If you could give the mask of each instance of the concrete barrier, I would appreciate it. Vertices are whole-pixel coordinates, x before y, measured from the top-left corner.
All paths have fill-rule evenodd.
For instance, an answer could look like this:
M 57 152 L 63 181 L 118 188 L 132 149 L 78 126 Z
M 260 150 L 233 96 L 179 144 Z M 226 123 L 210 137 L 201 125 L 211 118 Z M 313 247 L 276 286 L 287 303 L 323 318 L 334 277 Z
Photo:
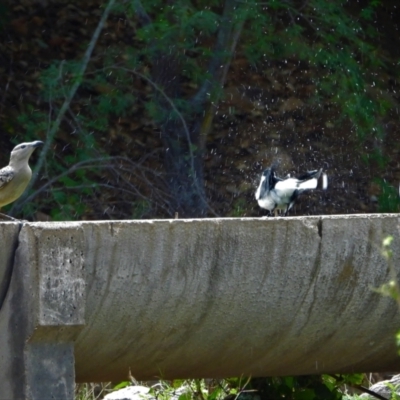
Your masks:
M 129 370 L 136 379 L 247 376 L 266 376 L 395 370 L 400 368 L 394 337 L 400 326 L 399 312 L 393 300 L 380 295 L 371 290 L 390 280 L 387 264 L 380 254 L 382 240 L 388 233 L 395 236 L 393 244 L 394 262 L 400 273 L 399 215 L 363 215 L 253 219 L 223 219 L 26 223 L 21 227 L 15 223 L 0 223 L 0 237 L 3 241 L 0 270 L 0 289 L 6 292 L 0 315 L 0 399 L 73 399 L 74 381 L 111 381 L 126 380 Z

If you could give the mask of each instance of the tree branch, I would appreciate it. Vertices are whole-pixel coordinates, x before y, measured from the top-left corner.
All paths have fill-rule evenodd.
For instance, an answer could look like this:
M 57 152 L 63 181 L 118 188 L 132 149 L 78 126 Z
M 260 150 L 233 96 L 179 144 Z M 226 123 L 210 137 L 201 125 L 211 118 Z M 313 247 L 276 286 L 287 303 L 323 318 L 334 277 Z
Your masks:
M 102 164 L 99 164 L 105 161 L 112 160 L 114 157 L 103 157 L 105 158 L 91 159 L 79 162 L 75 164 L 67 170 L 53 178 L 47 182 L 37 190 L 30 195 L 25 199 L 25 202 L 29 202 L 33 200 L 36 196 L 43 192 L 46 188 L 50 186 L 60 179 L 78 170 L 94 168 L 106 168 L 110 166 Z
M 157 91 L 161 94 L 168 103 L 172 109 L 176 114 L 181 122 L 185 132 L 186 138 L 188 145 L 190 160 L 190 165 L 191 173 L 194 185 L 199 195 L 206 206 L 213 215 L 217 217 L 219 216 L 212 208 L 204 197 L 200 188 L 197 180 L 195 177 L 195 169 L 194 162 L 193 145 L 191 139 L 189 130 L 186 122 L 182 115 L 177 108 L 174 103 L 164 91 L 155 83 L 151 79 L 135 70 L 125 68 L 121 67 L 109 67 L 112 68 L 118 68 L 137 75 L 148 83 Z
M 224 65 L 224 67 L 220 79 L 219 83 L 220 87 L 224 86 L 226 81 L 228 72 L 231 64 L 234 53 L 242 31 L 245 20 L 245 16 L 235 28 L 232 34 L 230 50 L 229 58 Z M 214 102 L 211 102 L 207 109 L 200 128 L 200 145 L 203 149 L 205 146 L 207 136 L 210 132 L 213 121 L 215 115 L 216 105 Z
M 157 176 L 157 173 L 153 170 L 142 166 L 140 162 L 136 163 L 128 158 L 121 156 L 116 156 L 114 157 L 101 157 L 82 161 L 75 164 L 65 171 L 54 177 L 29 196 L 26 200 L 26 202 L 30 202 L 37 196 L 42 193 L 60 179 L 73 173 L 80 170 L 96 168 L 103 169 L 119 170 L 125 172 L 133 173 L 137 177 L 145 182 L 149 186 L 152 184 L 143 176 L 141 177 L 132 170 L 110 164 L 106 164 L 107 161 L 120 161 L 132 165 L 134 169 L 150 172 Z M 122 187 L 101 183 L 85 184 L 68 187 L 67 190 L 78 190 L 89 187 L 92 188 L 101 187 L 113 189 L 133 195 L 135 195 L 147 201 L 151 202 L 151 200 L 145 196 L 127 179 L 121 174 L 117 174 L 124 183 L 126 183 L 131 190 L 128 190 Z M 167 204 L 168 194 L 164 192 L 158 197 Z M 173 212 L 162 204 L 157 205 L 171 215 L 173 215 Z M 65 190 L 65 188 L 54 188 L 53 191 Z
M 24 204 L 28 197 L 28 193 L 35 183 L 44 164 L 47 155 L 53 143 L 56 134 L 60 126 L 62 120 L 70 105 L 81 83 L 95 46 L 111 10 L 116 0 L 109 0 L 109 1 L 97 26 L 82 60 L 80 69 L 72 86 L 55 120 L 47 134 L 46 140 L 39 156 L 38 161 L 34 170 L 33 176 L 23 196 L 15 202 L 10 212 L 12 214 L 14 210 L 19 209 Z
M 201 87 L 191 101 L 194 106 L 198 106 L 204 103 L 207 97 L 217 82 L 221 80 L 216 77 L 221 76 L 218 71 L 221 67 L 226 64 L 226 60 L 229 56 L 227 56 L 226 50 L 232 40 L 232 32 L 234 24 L 233 19 L 237 3 L 237 0 L 225 0 L 225 4 L 222 17 L 221 18 L 217 39 L 211 60 L 208 67 L 208 72 L 212 79 L 206 79 Z

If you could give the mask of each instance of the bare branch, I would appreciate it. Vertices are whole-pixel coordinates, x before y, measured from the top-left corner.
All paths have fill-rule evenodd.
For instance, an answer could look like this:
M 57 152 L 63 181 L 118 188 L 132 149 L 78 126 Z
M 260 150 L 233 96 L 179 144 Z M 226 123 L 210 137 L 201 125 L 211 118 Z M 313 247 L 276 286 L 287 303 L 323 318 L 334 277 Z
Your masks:
M 111 189 L 115 191 L 117 190 L 123 192 L 133 195 L 136 194 L 140 194 L 139 191 L 135 192 L 119 187 L 108 184 L 100 183 L 95 183 L 91 184 L 85 184 L 73 186 L 68 187 L 68 190 L 80 190 L 89 188 L 94 189 L 102 187 L 105 188 Z M 63 188 L 55 188 L 51 190 L 58 191 L 66 190 Z M 146 197 L 141 195 L 142 198 L 148 200 Z
M 102 183 L 84 184 L 73 186 L 66 188 L 53 188 L 52 191 L 66 190 L 80 190 L 86 188 L 94 188 L 101 187 L 116 190 L 136 196 L 151 203 L 153 201 L 140 192 L 135 185 L 134 185 L 120 173 L 118 171 L 129 173 L 141 180 L 151 188 L 151 184 L 144 175 L 144 172 L 152 173 L 157 176 L 159 174 L 155 171 L 149 168 L 144 167 L 141 163 L 147 158 L 147 154 L 138 164 L 128 158 L 120 156 L 110 157 L 101 157 L 82 161 L 75 164 L 65 171 L 50 180 L 29 196 L 26 200 L 26 202 L 30 202 L 37 196 L 45 191 L 59 180 L 79 170 L 92 169 L 96 168 L 101 169 L 108 169 L 116 173 L 116 180 L 119 179 L 127 185 L 130 190 L 124 188 L 124 187 L 112 185 L 108 183 Z M 169 208 L 168 194 L 158 189 L 156 192 L 157 197 L 161 203 L 166 203 L 167 207 L 162 204 L 157 205 L 172 216 L 172 212 Z M 133 169 L 124 168 L 122 164 L 118 165 L 107 163 L 108 162 L 122 162 L 132 166 Z M 140 170 L 142 175 L 136 174 L 136 170 Z
M 220 81 L 221 86 L 225 85 L 226 80 L 227 78 L 227 74 L 229 70 L 232 60 L 234 54 L 241 34 L 245 20 L 245 18 L 242 18 L 242 19 L 235 28 L 233 32 L 232 37 L 230 49 L 229 60 L 225 63 Z
M 212 79 L 206 79 L 201 87 L 191 101 L 195 105 L 199 105 L 204 103 L 208 95 L 218 81 L 219 83 L 221 79 L 216 77 L 222 75 L 217 72 L 222 66 L 226 64 L 227 56 L 228 58 L 226 51 L 232 40 L 232 33 L 234 25 L 233 19 L 235 10 L 237 5 L 237 0 L 225 0 L 225 4 L 222 17 L 221 18 L 217 41 L 208 68 L 208 72 Z
M 84 169 L 99 168 L 108 168 L 111 166 L 103 164 L 106 161 L 110 161 L 116 158 L 121 158 L 119 157 L 103 157 L 101 158 L 91 159 L 79 162 L 75 164 L 67 170 L 53 178 L 47 182 L 37 190 L 26 198 L 23 202 L 29 202 L 33 200 L 36 196 L 43 192 L 46 188 L 50 186 L 60 179 L 78 170 Z
M 222 73 L 220 79 L 219 83 L 220 87 L 224 86 L 226 81 L 228 72 L 231 64 L 234 53 L 242 31 L 245 20 L 245 18 L 242 18 L 239 24 L 235 28 L 232 34 L 230 50 L 229 58 L 224 65 Z M 201 148 L 204 148 L 207 136 L 210 132 L 213 121 L 215 115 L 216 105 L 213 101 L 209 105 L 202 122 L 200 129 L 200 138 Z

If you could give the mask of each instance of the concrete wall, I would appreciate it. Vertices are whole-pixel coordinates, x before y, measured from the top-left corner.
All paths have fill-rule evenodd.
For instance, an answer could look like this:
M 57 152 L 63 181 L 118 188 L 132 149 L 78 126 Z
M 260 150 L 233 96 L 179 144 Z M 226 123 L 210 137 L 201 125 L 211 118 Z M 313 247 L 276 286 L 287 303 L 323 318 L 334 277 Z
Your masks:
M 0 276 L 4 278 L 0 288 L 8 288 L 0 316 L 0 381 L 10 399 L 28 398 L 45 400 L 44 396 L 71 399 L 74 376 L 77 381 L 126 380 L 129 370 L 137 379 L 202 377 L 257 376 L 398 370 L 400 366 L 393 337 L 400 326 L 399 313 L 393 300 L 383 297 L 371 289 L 389 281 L 387 264 L 380 254 L 381 240 L 388 234 L 394 235 L 394 262 L 400 273 L 399 215 L 353 215 L 345 216 L 251 219 L 221 219 L 42 223 L 24 224 L 20 232 L 16 223 L 0 223 L 0 238 L 6 238 L 7 254 L 1 255 Z M 10 275 L 10 257 L 16 252 Z M 11 275 L 10 284 L 3 282 Z M 54 392 L 41 392 L 43 387 Z

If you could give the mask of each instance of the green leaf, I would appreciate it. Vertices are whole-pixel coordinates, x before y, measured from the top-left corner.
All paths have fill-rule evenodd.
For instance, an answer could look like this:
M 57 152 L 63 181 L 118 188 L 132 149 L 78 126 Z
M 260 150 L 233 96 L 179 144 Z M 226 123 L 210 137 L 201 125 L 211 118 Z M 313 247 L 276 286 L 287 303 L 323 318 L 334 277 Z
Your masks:
M 132 383 L 129 381 L 122 381 L 122 382 L 118 384 L 113 387 L 114 390 L 120 389 L 130 386 Z

